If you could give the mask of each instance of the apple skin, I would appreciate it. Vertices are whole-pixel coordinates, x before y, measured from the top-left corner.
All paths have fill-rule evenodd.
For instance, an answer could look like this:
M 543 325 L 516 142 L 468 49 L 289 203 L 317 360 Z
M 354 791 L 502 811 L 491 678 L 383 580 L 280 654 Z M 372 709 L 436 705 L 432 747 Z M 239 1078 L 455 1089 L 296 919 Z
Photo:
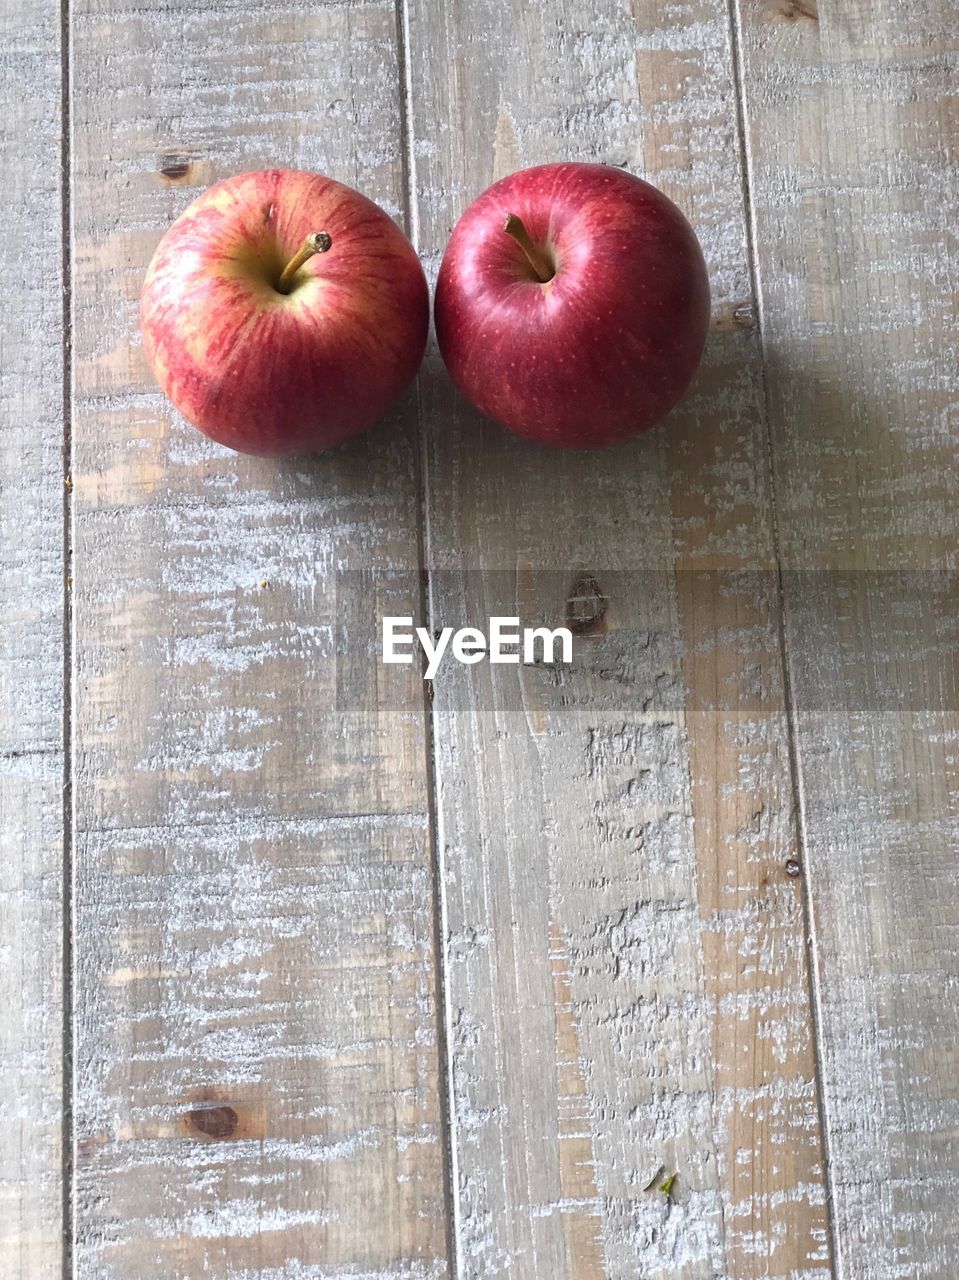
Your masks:
M 708 274 L 699 242 L 685 217 L 663 192 L 621 169 L 597 164 L 559 163 L 522 170 L 495 183 L 468 208 L 452 232 L 438 277 L 433 311 L 440 352 L 457 387 L 473 405 L 517 434 L 549 445 L 582 449 L 612 444 L 654 426 L 682 398 L 701 359 L 710 317 Z M 534 245 L 551 255 L 556 274 L 545 284 L 539 281 L 522 247 L 503 229 L 509 213 L 521 219 Z
M 384 211 L 358 192 L 323 175 L 276 169 L 237 175 L 215 185 L 193 202 L 164 235 L 149 266 L 141 298 L 141 328 L 145 350 L 158 382 L 178 410 L 209 437 L 235 450 L 266 456 L 306 453 L 334 445 L 360 432 L 379 419 L 413 378 L 423 358 L 429 323 L 428 288 L 419 258 L 402 232 Z M 312 231 L 330 235 L 330 250 L 311 257 L 297 272 L 288 294 L 276 291 L 278 276 Z

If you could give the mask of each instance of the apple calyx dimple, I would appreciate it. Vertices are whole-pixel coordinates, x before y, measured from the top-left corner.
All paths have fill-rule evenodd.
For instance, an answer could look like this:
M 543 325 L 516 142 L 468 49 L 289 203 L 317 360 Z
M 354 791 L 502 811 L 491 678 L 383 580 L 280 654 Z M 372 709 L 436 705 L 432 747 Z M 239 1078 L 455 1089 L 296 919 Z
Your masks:
M 288 294 L 295 276 L 304 263 L 310 258 L 316 254 L 328 252 L 332 245 L 332 237 L 326 232 L 314 232 L 307 235 L 302 246 L 284 268 L 276 285 L 277 292 Z
M 505 219 L 504 229 L 521 247 L 538 282 L 544 284 L 553 278 L 556 273 L 555 265 L 549 253 L 541 249 L 534 244 L 522 220 L 511 212 Z

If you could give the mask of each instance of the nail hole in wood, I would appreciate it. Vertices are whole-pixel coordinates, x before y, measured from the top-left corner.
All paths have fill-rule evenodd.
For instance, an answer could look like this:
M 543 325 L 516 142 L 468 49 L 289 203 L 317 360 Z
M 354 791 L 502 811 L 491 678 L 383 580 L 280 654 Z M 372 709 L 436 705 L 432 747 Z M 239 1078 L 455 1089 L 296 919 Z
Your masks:
M 198 1106 L 187 1113 L 187 1119 L 191 1127 L 210 1139 L 226 1139 L 232 1136 L 238 1127 L 239 1119 L 237 1112 L 229 1105 Z
M 608 601 L 593 575 L 583 574 L 573 583 L 566 601 L 566 625 L 573 634 L 590 634 L 607 630 L 605 618 L 608 606 Z
M 184 178 L 190 173 L 191 163 L 185 156 L 171 153 L 167 153 L 160 156 L 158 160 L 158 172 L 170 181 L 178 181 Z

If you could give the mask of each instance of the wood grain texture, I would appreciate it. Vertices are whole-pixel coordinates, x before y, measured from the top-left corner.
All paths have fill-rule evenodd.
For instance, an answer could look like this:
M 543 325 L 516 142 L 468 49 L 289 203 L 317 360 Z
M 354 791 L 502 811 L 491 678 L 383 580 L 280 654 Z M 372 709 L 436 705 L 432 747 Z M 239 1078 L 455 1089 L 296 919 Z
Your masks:
M 144 269 L 159 235 L 200 188 L 229 173 L 281 164 L 319 170 L 359 187 L 401 218 L 403 199 L 395 14 L 392 3 L 224 5 L 77 0 L 73 7 L 75 80 L 76 378 L 74 485 L 76 640 L 76 1277 L 100 1280 L 211 1276 L 226 1280 L 312 1280 L 316 1277 L 423 1280 L 447 1274 L 435 1025 L 432 897 L 421 681 L 407 674 L 383 689 L 375 660 L 380 615 L 415 613 L 419 596 L 414 435 L 406 409 L 365 439 L 322 457 L 280 464 L 242 458 L 212 445 L 176 417 L 151 379 L 138 339 L 137 305 Z
M 0 163 L 4 179 L 4 226 L 0 244 L 0 276 L 4 285 L 4 322 L 0 327 L 0 1274 L 7 1280 L 50 1280 L 61 1275 L 62 928 L 61 883 L 63 792 L 62 640 L 63 632 L 63 312 L 59 111 L 61 58 L 59 5 L 30 1 L 0 6 Z
M 959 1190 L 959 822 L 957 655 L 959 532 L 959 380 L 955 358 L 959 333 L 959 171 L 956 164 L 959 8 L 950 0 L 908 6 L 895 0 L 822 0 L 804 7 L 743 2 L 739 7 L 744 89 L 786 604 L 786 624 L 816 949 L 823 1078 L 839 1271 L 844 1280 L 953 1280 L 959 1256 L 956 1208 Z
M 465 1277 L 823 1277 L 830 1274 L 800 892 L 784 866 L 795 854 L 760 352 L 753 317 L 728 10 L 712 0 L 680 6 L 598 0 L 544 4 L 410 1 L 412 175 L 421 248 L 434 270 L 456 216 L 498 175 L 549 159 L 605 160 L 646 174 L 681 203 L 702 237 L 713 280 L 715 320 L 704 369 L 692 394 L 667 427 L 608 454 L 577 456 L 535 449 L 476 417 L 451 391 L 434 354 L 422 386 L 432 626 L 478 624 L 495 613 L 556 625 L 571 615 L 580 620 L 574 668 L 442 668 L 434 697 L 439 849 L 444 868 L 444 931 L 458 1273 Z M 659 1168 L 679 1173 L 671 1201 L 651 1181 Z

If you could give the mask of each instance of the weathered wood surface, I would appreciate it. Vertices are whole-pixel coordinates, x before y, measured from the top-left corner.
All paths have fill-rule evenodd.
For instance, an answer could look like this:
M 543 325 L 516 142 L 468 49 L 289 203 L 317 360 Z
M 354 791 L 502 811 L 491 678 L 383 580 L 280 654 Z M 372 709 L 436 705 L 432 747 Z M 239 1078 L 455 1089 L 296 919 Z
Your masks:
M 415 612 L 419 600 L 415 434 L 407 409 L 365 439 L 326 456 L 280 465 L 234 456 L 206 442 L 171 411 L 150 375 L 139 344 L 137 306 L 145 266 L 159 235 L 198 191 L 227 173 L 281 164 L 321 170 L 360 187 L 401 218 L 404 196 L 395 15 L 393 3 L 234 5 L 73 3 L 76 388 L 74 434 L 76 762 L 76 1277 L 136 1280 L 149 1276 L 259 1280 L 327 1276 L 422 1280 L 447 1274 L 437 1064 L 423 684 L 411 674 L 381 690 L 374 649 L 380 615 Z
M 824 1277 L 830 1269 L 807 984 L 801 887 L 784 868 L 797 855 L 788 756 L 760 349 L 754 326 L 728 11 L 719 0 L 684 7 L 610 0 L 543 4 L 410 1 L 412 179 L 421 248 L 434 269 L 456 216 L 495 176 L 553 158 L 610 161 L 646 174 L 676 198 L 702 235 L 713 278 L 715 321 L 704 370 L 691 397 L 666 429 L 604 455 L 575 456 L 538 450 L 481 421 L 454 397 L 433 355 L 422 389 L 433 627 L 517 613 L 527 623 L 586 615 L 574 670 L 556 677 L 545 668 L 444 668 L 436 682 L 434 727 L 439 850 L 444 872 L 444 921 L 456 1230 L 461 1277 Z M 661 1166 L 678 1173 L 674 1203 L 648 1184 Z
M 959 10 L 953 0 L 908 7 L 893 0 L 820 0 L 815 4 L 740 5 L 748 147 L 770 402 L 789 655 L 815 944 L 824 1096 L 839 1274 L 846 1280 L 954 1280 L 959 1261 L 959 856 L 957 621 L 959 617 L 959 382 L 956 353 L 959 336 L 959 172 L 956 165 Z
M 37 0 L 0 5 L 0 166 L 4 183 L 4 220 L 0 248 L 4 317 L 0 330 L 0 1274 L 7 1280 L 50 1280 L 61 1275 L 62 913 L 63 720 L 61 711 L 64 574 L 63 551 L 64 477 L 62 456 L 63 324 L 60 147 L 60 7 Z
M 802 861 L 810 901 L 836 1274 L 847 1280 L 954 1280 L 959 1179 L 956 632 L 956 20 L 952 0 L 906 10 L 897 0 L 695 0 L 694 4 L 481 0 L 215 6 L 78 0 L 72 5 L 76 339 L 72 511 L 75 548 L 75 1023 L 62 1047 L 63 582 L 60 12 L 7 4 L 0 23 L 8 211 L 1 251 L 9 320 L 0 329 L 0 913 L 0 1274 L 29 1280 L 62 1274 L 61 1049 L 75 1047 L 75 1219 L 65 1235 L 76 1277 L 212 1276 L 228 1280 L 422 1280 L 449 1274 L 439 1089 L 450 1089 L 452 1239 L 459 1278 L 823 1277 L 831 1272 L 804 945 L 803 882 L 785 868 Z M 624 163 L 670 191 L 701 232 L 713 275 L 715 324 L 699 384 L 667 429 L 598 458 L 544 454 L 479 421 L 452 393 L 434 352 L 420 382 L 421 458 L 412 402 L 368 438 L 324 458 L 278 466 L 232 457 L 203 442 L 164 403 L 141 357 L 136 312 L 142 273 L 159 233 L 194 194 L 225 173 L 284 162 L 324 170 L 360 187 L 410 224 L 433 271 L 456 215 L 498 174 L 557 157 Z M 422 537 L 435 627 L 517 612 L 525 622 L 581 620 L 574 670 L 443 667 L 432 710 L 440 885 L 432 883 L 423 692 L 411 671 L 376 669 L 377 628 L 383 613 L 417 614 Z M 804 838 L 797 847 L 779 627 L 783 626 Z M 437 1009 L 432 896 L 438 894 L 446 986 Z M 673 1203 L 647 1184 L 660 1168 L 679 1174 Z

